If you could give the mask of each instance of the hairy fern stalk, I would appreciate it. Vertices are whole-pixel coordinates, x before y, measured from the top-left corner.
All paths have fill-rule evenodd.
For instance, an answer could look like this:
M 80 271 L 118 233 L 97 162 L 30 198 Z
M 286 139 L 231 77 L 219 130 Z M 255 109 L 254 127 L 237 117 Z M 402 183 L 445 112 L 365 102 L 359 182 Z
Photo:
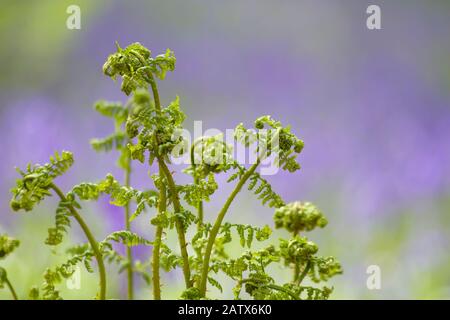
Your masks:
M 71 277 L 79 264 L 83 264 L 88 272 L 97 272 L 99 281 L 97 299 L 113 298 L 108 293 L 106 265 L 117 264 L 126 274 L 128 299 L 134 299 L 134 274 L 142 274 L 149 287 L 149 298 L 160 299 L 164 297 L 160 272 L 181 269 L 185 288 L 178 294 L 181 299 L 207 299 L 210 292 L 207 286 L 213 286 L 222 292 L 223 286 L 216 278 L 217 274 L 225 275 L 234 285 L 232 293 L 236 299 L 328 299 L 333 288 L 312 285 L 342 273 L 341 264 L 333 257 L 318 256 L 318 246 L 306 238 L 303 233 L 327 226 L 327 220 L 319 209 L 309 202 L 286 202 L 258 172 L 258 167 L 267 157 L 276 154 L 276 164 L 283 170 L 294 172 L 301 169 L 296 156 L 302 152 L 303 142 L 286 126 L 266 115 L 256 119 L 253 129 L 238 123 L 234 131 L 235 140 L 248 148 L 255 147 L 256 161 L 247 167 L 233 160 L 231 147 L 224 142 L 222 136 L 205 136 L 198 139 L 190 146 L 178 148 L 186 144 L 182 136 L 175 134 L 183 127 L 184 116 L 178 96 L 166 106 L 160 99 L 157 82 L 175 69 L 176 58 L 171 50 L 153 57 L 150 51 L 139 43 L 134 43 L 123 49 L 117 43 L 117 51 L 108 57 L 103 67 L 104 74 L 113 79 L 122 78 L 121 89 L 129 98 L 127 103 L 99 101 L 94 106 L 95 110 L 114 121 L 114 130 L 108 137 L 92 139 L 91 146 L 98 152 L 118 151 L 117 165 L 124 171 L 120 180 L 108 173 L 103 180 L 93 183 L 83 182 L 66 191 L 59 189 L 57 179 L 70 169 L 74 161 L 72 153 L 65 151 L 55 153 L 45 165 L 28 165 L 25 170 L 17 169 L 20 177 L 12 191 L 13 197 L 9 205 L 15 211 L 32 211 L 36 205 L 53 194 L 60 200 L 55 210 L 55 223 L 49 230 L 45 245 L 58 247 L 74 222 L 79 224 L 87 241 L 67 248 L 67 261 L 43 271 L 43 283 L 30 289 L 28 297 L 18 297 L 5 269 L 0 267 L 0 288 L 7 288 L 14 299 L 62 299 L 58 286 L 63 280 Z M 272 231 L 270 226 L 244 225 L 226 220 L 232 202 L 243 188 L 249 188 L 263 204 L 274 209 L 274 227 L 286 230 L 287 238 L 269 242 Z M 123 207 L 123 230 L 115 231 L 102 240 L 94 236 L 84 219 L 82 205 L 83 201 L 95 201 L 104 196 L 109 197 L 112 205 Z M 219 188 L 215 177 L 220 174 L 228 175 L 228 183 L 235 185 L 213 221 L 205 221 L 204 205 Z M 156 162 L 158 169 L 149 182 L 149 189 L 139 191 L 131 186 L 132 166 L 136 162 L 149 166 Z M 175 151 L 180 155 L 188 152 L 191 164 L 182 171 L 192 177 L 192 184 L 178 185 L 174 180 L 170 159 Z M 131 231 L 134 218 L 145 212 L 151 215 L 149 227 L 154 229 L 154 239 L 148 240 Z M 6 235 L 0 235 L 0 259 L 6 258 L 19 245 L 19 241 Z M 272 264 L 280 264 L 292 273 L 292 281 L 280 283 L 267 271 Z M 150 261 L 143 263 L 133 259 L 132 246 L 151 246 L 152 254 Z M 238 241 L 243 248 L 241 256 L 231 258 L 226 247 L 234 241 Z M 171 248 L 165 238 L 170 233 L 176 234 L 179 247 Z M 126 254 L 117 253 L 114 243 L 124 245 Z M 256 250 L 252 244 L 256 241 L 269 243 L 260 245 Z M 188 229 L 195 230 L 193 237 L 188 238 Z

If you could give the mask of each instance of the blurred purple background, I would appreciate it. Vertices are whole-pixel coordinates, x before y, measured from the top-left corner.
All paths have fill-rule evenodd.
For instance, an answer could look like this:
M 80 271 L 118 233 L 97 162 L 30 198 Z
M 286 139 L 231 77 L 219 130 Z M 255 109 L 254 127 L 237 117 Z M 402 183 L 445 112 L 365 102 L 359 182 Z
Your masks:
M 3 152 L 0 167 L 0 231 L 24 238 L 21 257 L 8 262 L 28 284 L 37 284 L 44 269 L 36 268 L 29 277 L 21 266 L 33 257 L 26 243 L 43 242 L 46 228 L 53 221 L 51 214 L 12 214 L 8 204 L 16 173 L 13 168 L 31 162 L 43 162 L 56 150 L 70 150 L 75 153 L 76 165 L 60 182 L 66 187 L 84 180 L 98 180 L 110 171 L 120 178 L 121 173 L 114 164 L 116 154 L 98 155 L 89 147 L 89 138 L 105 136 L 112 130 L 112 124 L 91 109 L 97 99 L 126 100 L 118 85 L 102 75 L 101 66 L 117 40 L 122 46 L 139 41 L 158 55 L 170 47 L 177 55 L 177 68 L 160 86 L 162 100 L 166 105 L 179 94 L 182 107 L 187 114 L 186 127 L 191 129 L 194 120 L 203 120 L 203 128 L 229 129 L 241 122 L 249 124 L 260 115 L 269 114 L 287 124 L 306 142 L 300 160 L 303 169 L 295 174 L 280 173 L 268 178 L 287 201 L 312 200 L 329 216 L 330 226 L 309 236 L 320 244 L 323 255 L 335 255 L 343 262 L 345 273 L 332 282 L 335 288 L 334 298 L 450 298 L 450 142 L 450 1 L 220 1 L 122 1 L 5 1 L 0 16 L 0 64 L 0 130 Z M 272 210 L 261 208 L 253 195 L 242 193 L 228 219 L 239 217 L 246 222 L 271 223 Z M 104 235 L 122 226 L 122 213 L 105 200 L 91 207 L 91 220 Z M 366 9 L 369 4 L 380 4 L 382 13 L 382 30 L 371 31 L 366 28 Z M 366 268 L 374 263 L 382 269 L 382 290 L 369 291 L 366 286 Z M 79 4 L 82 14 L 82 30 L 68 30 L 65 26 L 68 4 Z M 132 179 L 136 187 L 151 187 L 146 168 L 137 164 Z M 229 187 L 207 206 L 207 218 L 212 219 Z M 152 237 L 147 215 L 134 227 Z M 141 298 L 147 298 L 149 289 L 141 283 Z M 174 167 L 176 178 L 183 179 L 180 168 Z M 141 258 L 148 256 L 147 249 L 139 249 Z M 38 249 L 45 256 L 49 250 L 42 246 Z

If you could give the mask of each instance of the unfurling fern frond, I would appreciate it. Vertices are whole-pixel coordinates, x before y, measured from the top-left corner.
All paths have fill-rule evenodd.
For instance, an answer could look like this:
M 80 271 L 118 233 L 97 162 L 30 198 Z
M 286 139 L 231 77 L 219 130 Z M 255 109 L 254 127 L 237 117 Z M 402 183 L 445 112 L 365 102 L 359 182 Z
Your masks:
M 254 239 L 261 242 L 266 240 L 271 236 L 272 231 L 268 225 L 261 228 L 257 227 L 247 224 L 246 225 L 240 224 L 234 224 L 227 222 L 221 226 L 220 235 L 222 235 L 230 241 L 232 237 L 230 233 L 233 228 L 236 230 L 239 236 L 241 246 L 250 248 Z
M 199 138 L 192 144 L 190 157 L 191 159 L 191 166 L 184 171 L 191 175 L 196 179 L 205 179 L 211 174 L 216 174 L 227 171 L 232 165 L 234 161 L 233 158 L 233 147 L 225 142 L 223 134 L 220 134 L 212 136 L 203 136 Z
M 309 202 L 293 202 L 276 209 L 274 216 L 275 228 L 283 228 L 294 234 L 305 231 L 311 231 L 317 227 L 324 228 L 328 223 L 325 217 L 322 213 L 316 206 Z
M 213 173 L 209 173 L 206 179 L 198 179 L 197 183 L 184 185 L 185 186 L 180 186 L 180 191 L 184 196 L 185 201 L 190 205 L 196 206 L 198 202 L 203 201 L 209 201 L 212 194 L 217 190 L 218 186 L 215 180 Z
M 47 171 L 48 171 L 48 175 L 54 179 L 55 178 L 62 175 L 72 166 L 74 161 L 73 158 L 73 154 L 70 152 L 66 151 L 62 151 L 60 155 L 58 152 L 55 152 L 53 156 L 50 157 L 50 163 L 49 163 L 44 166 Z
M 125 245 L 126 246 L 131 246 L 144 245 L 148 246 L 153 244 L 152 242 L 136 234 L 129 231 L 123 230 L 122 231 L 118 231 L 114 232 L 107 236 L 103 243 L 112 241 L 120 243 Z
M 71 216 L 70 207 L 74 203 L 70 201 L 62 201 L 61 199 L 56 210 L 55 221 L 55 227 L 49 228 L 48 231 L 48 236 L 45 242 L 48 245 L 54 246 L 58 245 L 62 242 L 64 234 L 66 233 L 68 228 L 70 228 L 70 214 Z
M 2 259 L 9 255 L 11 253 L 20 245 L 20 241 L 11 237 L 10 238 L 7 234 L 3 234 L 1 235 L 0 236 L 0 259 Z
M 130 142 L 128 146 L 132 159 L 136 159 L 143 163 L 145 159 L 145 153 L 149 151 L 149 164 L 153 162 L 156 156 L 164 157 L 169 162 L 169 156 L 181 156 L 185 151 L 186 142 L 182 134 L 182 123 L 186 117 L 184 113 L 180 110 L 178 97 L 166 107 L 157 110 L 148 92 L 143 90 L 137 90 L 131 99 L 130 103 L 132 111 L 129 116 L 126 123 L 126 133 L 130 139 L 135 139 L 136 141 Z
M 114 79 L 119 75 L 123 78 L 121 88 L 124 93 L 128 95 L 139 88 L 146 88 L 153 80 L 153 74 L 160 79 L 164 79 L 167 72 L 173 71 L 175 67 L 176 59 L 172 51 L 167 49 L 165 53 L 152 58 L 151 51 L 146 48 L 139 43 L 134 43 L 123 49 L 117 44 L 117 51 L 109 56 L 103 67 L 104 74 Z
M 332 277 L 339 274 L 343 273 L 342 267 L 335 257 L 330 256 L 328 257 L 318 257 L 314 258 L 311 264 L 309 273 L 310 277 L 313 282 L 328 281 Z
M 112 242 L 116 242 L 124 245 L 128 247 L 137 246 L 139 245 L 150 246 L 154 243 L 136 234 L 129 231 L 123 230 L 114 232 L 107 236 L 103 241 L 99 243 L 104 258 L 109 264 L 113 263 L 119 266 L 119 274 L 128 268 L 129 268 L 132 263 L 129 259 L 116 251 L 113 247 Z M 136 261 L 132 268 L 133 272 L 137 272 L 147 281 L 149 277 L 144 267 L 140 261 Z
M 74 255 L 64 263 L 51 269 L 47 269 L 44 275 L 44 282 L 42 286 L 42 298 L 46 300 L 57 300 L 62 299 L 56 287 L 63 279 L 67 279 L 71 277 L 75 271 L 75 267 L 80 263 L 83 263 L 88 272 L 93 272 L 91 261 L 94 255 L 92 250 L 88 244 L 73 247 L 67 250 L 67 252 Z M 107 236 L 104 241 L 99 242 L 99 247 L 103 255 L 108 262 L 114 262 L 122 265 L 121 269 L 125 268 L 129 262 L 123 257 L 113 250 L 111 242 L 117 242 L 127 246 L 146 245 L 152 245 L 152 243 L 134 233 L 127 231 L 117 231 Z
M 30 211 L 45 198 L 54 193 L 60 200 L 56 209 L 54 226 L 48 229 L 46 244 L 53 246 L 60 244 L 71 225 L 72 218 L 80 225 L 89 243 L 71 247 L 65 252 L 69 257 L 68 261 L 45 270 L 43 286 L 30 290 L 29 299 L 63 299 L 56 286 L 73 275 L 82 263 L 88 272 L 94 272 L 93 263 L 95 259 L 99 277 L 98 299 L 106 300 L 107 294 L 106 279 L 113 279 L 114 275 L 106 275 L 105 262 L 116 265 L 120 272 L 126 270 L 128 282 L 128 299 L 133 300 L 133 281 L 135 273 L 141 274 L 152 287 L 155 300 L 162 298 L 160 269 L 168 272 L 181 267 L 186 289 L 181 294 L 182 299 L 207 299 L 208 283 L 222 292 L 225 287 L 218 277 L 224 275 L 236 284 L 233 290 L 236 299 L 240 299 L 241 290 L 248 296 L 260 300 L 277 299 L 290 300 L 327 299 L 333 289 L 302 285 L 304 278 L 314 283 L 328 280 L 335 275 L 342 273 L 341 265 L 335 258 L 318 256 L 318 246 L 299 233 L 323 227 L 328 223 L 320 210 L 309 202 L 297 202 L 286 204 L 262 175 L 267 172 L 262 169 L 261 174 L 256 171 L 269 160 L 277 167 L 290 172 L 301 169 L 297 159 L 303 148 L 303 141 L 296 136 L 291 129 L 267 115 L 257 119 L 249 130 L 241 123 L 234 130 L 234 137 L 250 154 L 250 161 L 245 165 L 234 160 L 233 148 L 222 135 L 199 137 L 190 147 L 190 165 L 183 171 L 194 178 L 192 184 L 177 185 L 170 161 L 185 154 L 189 148 L 183 129 L 183 123 L 186 117 L 181 108 L 178 95 L 167 106 L 160 97 L 157 81 L 175 69 L 176 59 L 173 52 L 169 49 L 163 54 L 153 57 L 151 51 L 136 42 L 124 48 L 117 45 L 117 51 L 109 56 L 103 67 L 103 73 L 113 79 L 122 77 L 121 90 L 130 97 L 127 103 L 99 101 L 94 106 L 95 110 L 114 121 L 114 132 L 108 136 L 91 140 L 92 149 L 101 152 L 118 151 L 118 165 L 124 172 L 124 184 L 120 183 L 110 174 L 97 183 L 81 182 L 65 194 L 53 180 L 66 172 L 74 162 L 71 152 L 55 153 L 46 165 L 28 165 L 24 171 L 18 170 L 20 177 L 12 191 L 13 196 L 9 206 L 15 211 Z M 272 231 L 268 225 L 260 227 L 248 224 L 226 222 L 226 217 L 238 195 L 246 186 L 264 205 L 275 209 L 275 228 L 285 228 L 291 237 L 261 248 L 261 242 L 270 238 Z M 115 231 L 98 242 L 79 211 L 81 201 L 95 201 L 107 195 L 112 205 L 124 207 L 125 230 Z M 151 173 L 156 190 L 141 191 L 130 187 L 132 159 L 151 165 L 157 160 L 158 172 Z M 218 189 L 216 174 L 231 172 L 228 182 L 236 180 L 234 188 L 215 217 L 206 212 L 209 207 L 204 205 Z M 130 222 L 151 206 L 158 212 L 149 222 L 156 228 L 153 242 L 131 231 Z M 294 272 L 291 282 L 278 284 L 269 273 L 275 269 L 274 264 Z M 152 246 L 152 258 L 142 263 L 133 259 L 132 246 Z M 11 253 L 19 245 L 17 240 L 0 235 L 0 259 Z M 230 255 L 227 250 L 238 238 L 244 252 L 239 256 Z M 5 269 L 0 267 L 0 288 L 5 283 L 17 299 Z M 176 231 L 180 250 L 174 250 L 165 239 L 171 239 Z M 196 232 L 192 238 L 188 227 L 196 223 Z M 188 209 L 188 205 L 195 208 L 195 214 Z M 189 246 L 194 250 L 194 256 L 189 253 Z M 132 202 L 137 206 L 132 213 Z
M 318 250 L 318 246 L 313 242 L 308 240 L 306 237 L 294 236 L 293 238 L 288 240 L 284 239 L 280 239 L 280 255 L 284 260 L 286 266 L 299 263 L 304 264 L 311 260 Z
M 165 243 L 161 243 L 160 254 L 160 264 L 161 268 L 167 272 L 176 268 L 182 266 L 183 260 L 181 256 L 174 253 Z
M 64 235 L 70 227 L 71 208 L 81 208 L 80 204 L 76 200 L 77 196 L 81 200 L 85 201 L 98 199 L 100 195 L 105 194 L 109 195 L 111 199 L 111 204 L 119 206 L 124 206 L 133 199 L 138 203 L 134 217 L 145 209 L 145 206 L 156 206 L 157 198 L 156 192 L 152 191 L 141 192 L 130 187 L 123 186 L 109 174 L 106 178 L 98 183 L 82 183 L 74 186 L 66 195 L 66 199 L 59 202 L 56 212 L 55 219 L 55 227 L 48 228 L 48 236 L 45 242 L 46 244 L 54 246 L 61 243 Z
M 92 253 L 89 249 L 82 254 L 76 255 L 72 257 L 64 263 L 57 266 L 53 268 L 49 268 L 45 271 L 44 276 L 44 281 L 42 285 L 42 299 L 47 300 L 62 300 L 60 293 L 55 287 L 62 281 L 71 277 L 76 270 L 76 266 L 81 262 L 85 262 L 85 266 L 87 264 L 86 261 L 90 261 L 92 257 Z M 36 289 L 34 289 L 34 295 L 36 295 Z M 88 269 L 89 272 L 92 272 L 92 269 Z
M 283 127 L 280 122 L 273 119 L 269 116 L 262 116 L 255 121 L 255 126 L 256 130 L 248 129 L 241 123 L 235 128 L 235 139 L 248 147 L 256 143 L 256 151 L 258 158 L 260 161 L 274 154 L 275 156 L 275 165 L 290 172 L 293 172 L 300 169 L 300 164 L 296 161 L 297 155 L 303 150 L 304 142 L 291 132 L 290 126 Z
M 50 162 L 43 165 L 38 164 L 33 166 L 30 163 L 25 171 L 17 170 L 22 177 L 16 181 L 16 186 L 11 190 L 13 197 L 10 203 L 11 208 L 15 211 L 22 210 L 29 211 L 33 209 L 35 205 L 42 201 L 45 197 L 50 195 L 49 187 L 55 178 L 65 173 L 73 164 L 73 154 L 64 150 L 61 154 L 57 153 L 50 157 Z
M 248 190 L 253 191 L 256 196 L 261 200 L 263 205 L 267 205 L 271 208 L 278 208 L 286 205 L 280 195 L 273 191 L 272 187 L 269 182 L 265 179 L 257 172 L 253 172 L 249 177 L 249 181 Z M 227 181 L 230 182 L 242 177 L 247 170 L 245 167 L 235 162 L 232 167 L 238 171 L 231 175 Z
M 130 187 L 123 186 L 110 174 L 108 174 L 105 179 L 96 184 L 94 183 L 82 183 L 73 187 L 66 198 L 77 195 L 82 200 L 96 200 L 100 195 L 105 194 L 109 195 L 111 199 L 110 203 L 117 206 L 124 206 L 134 199 L 137 204 L 136 210 L 130 219 L 131 220 L 138 216 L 145 208 L 147 206 L 151 207 L 156 206 L 158 197 L 157 192 L 153 190 L 143 191 L 139 191 Z
M 253 172 L 249 179 L 249 185 L 248 189 L 254 192 L 262 202 L 263 206 L 267 204 L 270 208 L 279 208 L 285 204 L 280 195 L 273 191 L 272 187 L 267 180 L 262 178 L 258 172 Z

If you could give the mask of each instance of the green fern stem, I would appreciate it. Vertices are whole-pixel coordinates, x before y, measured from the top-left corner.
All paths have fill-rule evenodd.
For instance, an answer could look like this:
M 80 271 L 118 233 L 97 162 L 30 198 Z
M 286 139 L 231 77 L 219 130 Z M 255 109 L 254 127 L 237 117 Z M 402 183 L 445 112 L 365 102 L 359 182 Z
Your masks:
M 9 277 L 5 277 L 4 281 L 6 284 L 14 300 L 19 300 L 15 290 L 8 278 Z
M 297 277 L 296 281 L 298 285 L 300 285 L 308 273 L 311 267 L 311 261 L 308 261 L 303 271 L 300 276 Z M 296 264 L 296 268 L 298 265 L 299 264 Z
M 212 251 L 217 235 L 219 231 L 224 218 L 231 204 L 246 182 L 254 172 L 261 161 L 258 159 L 255 164 L 250 167 L 248 171 L 246 171 L 237 184 L 235 188 L 230 195 L 226 201 L 223 207 L 219 213 L 209 235 L 208 241 L 205 252 L 203 261 L 201 278 L 199 286 L 200 293 L 203 298 L 206 294 L 208 274 L 209 272 L 209 264 Z
M 178 235 L 178 239 L 180 247 L 181 254 L 183 261 L 183 272 L 185 280 L 186 288 L 190 288 L 192 286 L 190 278 L 190 274 L 189 256 L 187 250 L 187 245 L 185 237 L 185 232 L 182 221 L 178 217 L 176 220 L 176 228 Z M 169 188 L 172 198 L 174 209 L 176 213 L 181 213 L 181 206 L 178 193 L 176 189 L 176 186 L 172 176 L 163 158 L 159 154 L 157 158 L 161 174 L 161 170 L 168 183 Z M 157 112 L 161 112 L 161 105 L 157 85 L 153 75 L 149 70 L 147 73 L 152 91 Z
M 300 264 L 297 262 L 296 262 L 294 267 L 293 282 L 295 283 L 299 280 L 300 272 Z M 294 237 L 298 235 L 298 232 L 297 231 L 292 233 Z
M 198 140 L 192 144 L 190 152 L 190 158 L 191 164 L 193 168 L 194 182 L 197 186 L 199 182 L 196 173 L 196 166 L 194 154 L 197 143 L 201 142 L 201 140 Z M 204 217 L 203 208 L 203 201 L 199 201 L 197 204 L 197 220 L 198 218 L 197 227 L 197 231 L 199 231 L 203 224 Z
M 197 225 L 199 231 L 200 229 L 203 224 L 204 215 L 203 210 L 203 201 L 199 201 L 197 209 L 198 209 L 198 223 Z
M 180 218 L 176 218 L 176 228 L 178 235 L 178 239 L 180 247 L 183 264 L 183 271 L 186 287 L 186 288 L 190 288 L 192 286 L 188 252 L 187 251 L 187 245 L 185 237 L 185 232 L 184 228 L 183 223 Z M 171 196 L 174 207 L 175 212 L 178 213 L 182 212 L 178 193 L 172 176 L 168 168 L 163 160 L 158 156 L 158 161 L 162 170 L 167 181 Z
M 300 266 L 297 262 L 294 267 L 294 273 L 293 282 L 297 282 L 299 278 L 300 272 Z
M 81 216 L 73 206 L 68 206 L 69 209 L 72 215 L 78 223 L 85 234 L 89 242 L 92 249 L 98 265 L 99 270 L 100 282 L 100 292 L 99 296 L 100 300 L 106 300 L 106 275 L 104 263 L 102 254 L 99 248 L 98 244 L 89 228 Z M 59 196 L 62 201 L 67 202 L 68 200 L 64 194 L 54 183 L 50 183 L 49 188 L 53 190 Z
M 126 245 L 126 254 L 128 262 L 127 271 L 128 296 L 128 300 L 133 300 L 134 296 L 134 292 L 133 269 L 133 257 L 132 250 L 131 246 Z M 127 157 L 127 165 L 125 171 L 125 186 L 128 187 L 130 186 L 131 167 L 131 157 Z M 131 232 L 130 219 L 130 204 L 128 201 L 125 207 L 125 229 Z
M 155 300 L 161 300 L 160 270 L 160 251 L 162 238 L 163 228 L 161 225 L 157 225 L 155 235 L 152 257 L 152 263 L 153 285 L 153 295 Z M 160 189 L 159 201 L 158 206 L 158 214 L 161 214 L 166 211 L 167 204 L 166 193 L 166 188 L 164 184 L 161 184 Z M 162 172 L 161 166 L 159 166 L 159 171 Z

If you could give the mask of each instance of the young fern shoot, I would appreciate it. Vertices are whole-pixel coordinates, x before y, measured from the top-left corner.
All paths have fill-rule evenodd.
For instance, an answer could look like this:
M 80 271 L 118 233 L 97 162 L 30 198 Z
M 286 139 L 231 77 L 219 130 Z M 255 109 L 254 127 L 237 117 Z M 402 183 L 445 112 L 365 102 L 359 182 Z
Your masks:
M 74 161 L 72 153 L 64 151 L 60 154 L 56 153 L 50 158 L 50 162 L 44 165 L 28 165 L 25 171 L 17 170 L 22 177 L 16 181 L 16 187 L 12 189 L 13 197 L 10 203 L 11 207 L 14 211 L 24 210 L 25 211 L 31 211 L 35 205 L 39 203 L 54 192 L 60 199 L 55 218 L 55 227 L 48 230 L 48 237 L 45 243 L 51 246 L 60 244 L 67 229 L 70 225 L 70 217 L 74 218 L 80 226 L 88 240 L 98 264 L 99 272 L 99 299 L 103 300 L 106 299 L 106 273 L 102 255 L 97 242 L 88 226 L 78 211 L 81 207 L 79 203 L 75 200 L 75 195 L 70 191 L 66 196 L 54 182 L 57 177 L 63 175 L 72 165 Z M 54 291 L 54 286 L 44 288 L 48 296 L 58 296 L 58 293 Z M 55 274 L 53 278 L 59 278 L 59 274 Z M 62 275 L 68 277 L 68 273 Z
M 0 234 L 0 260 L 4 259 L 9 255 L 20 245 L 20 241 L 16 239 L 10 237 L 6 234 Z M 13 299 L 18 300 L 18 296 L 8 276 L 6 269 L 0 266 L 0 290 L 6 286 L 10 292 Z
M 225 142 L 222 135 L 200 137 L 190 146 L 180 133 L 186 116 L 181 109 L 179 96 L 167 105 L 161 101 L 156 80 L 164 80 L 167 73 L 174 71 L 176 60 L 172 50 L 153 57 L 149 50 L 137 42 L 123 48 L 117 45 L 117 51 L 109 56 L 103 66 L 103 73 L 113 79 L 122 77 L 121 90 L 129 97 L 126 103 L 99 101 L 94 106 L 98 112 L 114 120 L 116 130 L 107 138 L 90 140 L 95 151 L 119 150 L 118 166 L 124 171 L 123 186 L 110 174 L 97 183 L 82 182 L 64 194 L 55 183 L 55 179 L 65 173 L 74 161 L 71 152 L 56 153 L 46 165 L 28 166 L 25 171 L 18 170 L 21 176 L 12 192 L 11 209 L 29 211 L 54 192 L 60 199 L 55 218 L 55 226 L 50 228 L 46 244 L 54 246 L 60 244 L 73 218 L 81 227 L 89 243 L 69 247 L 67 253 L 70 257 L 65 263 L 46 270 L 41 291 L 33 287 L 28 297 L 32 299 L 62 299 L 55 286 L 63 279 L 70 277 L 78 264 L 83 263 L 88 272 L 93 272 L 91 261 L 96 258 L 99 272 L 99 299 L 106 299 L 106 275 L 104 262 L 117 264 L 127 272 L 128 299 L 134 299 L 133 274 L 140 274 L 151 284 L 153 300 L 163 298 L 161 272 L 181 268 L 185 286 L 178 296 L 183 299 L 207 299 L 212 297 L 211 286 L 223 293 L 224 287 L 215 277 L 219 274 L 224 275 L 234 284 L 233 293 L 235 299 L 241 299 L 243 288 L 246 294 L 243 298 L 292 300 L 313 299 L 327 299 L 334 288 L 313 286 L 343 272 L 340 263 L 332 256 L 324 257 L 318 256 L 318 246 L 306 238 L 302 233 L 327 226 L 327 221 L 321 211 L 309 202 L 285 202 L 258 170 L 264 161 L 272 159 L 278 168 L 293 173 L 301 168 L 296 157 L 302 152 L 304 144 L 291 130 L 290 126 L 284 126 L 267 114 L 255 120 L 253 129 L 248 129 L 241 122 L 234 130 L 234 139 L 253 155 L 253 161 L 243 165 L 233 158 L 233 147 Z M 97 241 L 79 212 L 81 206 L 78 201 L 95 201 L 106 194 L 112 205 L 124 207 L 124 230 L 115 231 L 101 241 Z M 271 238 L 272 231 L 269 225 L 260 226 L 227 221 L 232 205 L 244 187 L 255 194 L 262 204 L 274 209 L 274 227 L 287 230 L 289 237 L 275 241 Z M 130 185 L 131 166 L 134 159 L 147 166 L 158 165 L 151 177 L 155 190 L 139 191 Z M 228 183 L 233 183 L 234 187 L 216 214 L 211 216 L 206 213 L 204 203 L 212 200 L 212 196 L 219 190 L 217 175 L 228 175 Z M 151 241 L 131 232 L 131 221 L 150 208 L 156 208 L 149 225 L 154 227 L 154 237 Z M 191 163 L 181 171 L 192 177 L 192 183 L 178 185 L 170 168 L 172 158 L 186 155 Z M 152 246 L 152 257 L 148 266 L 133 259 L 132 248 L 137 245 Z M 292 281 L 279 284 L 269 272 L 268 265 L 280 264 L 292 274 Z M 11 251 L 19 243 L 2 236 L 0 240 L 0 258 Z M 0 268 L 0 286 L 6 283 L 15 299 L 17 297 L 4 269 Z M 243 251 L 237 255 L 228 253 L 228 245 L 237 239 Z M 178 250 L 169 247 L 165 235 L 172 234 L 177 236 Z M 113 242 L 125 246 L 127 256 L 123 256 L 114 249 Z M 259 242 L 271 241 L 255 250 L 255 239 Z M 196 229 L 192 239 L 188 231 L 191 226 Z M 136 209 L 131 213 L 131 202 L 136 202 Z M 147 266 L 151 268 L 151 277 L 146 271 Z
M 94 106 L 94 109 L 104 116 L 114 119 L 115 132 L 103 139 L 91 139 L 91 145 L 96 152 L 108 152 L 114 149 L 120 152 L 120 154 L 116 164 L 124 171 L 124 187 L 130 187 L 131 169 L 131 161 L 130 152 L 127 146 L 130 141 L 127 134 L 123 128 L 123 126 L 128 116 L 130 106 L 129 104 L 124 106 L 119 102 L 110 102 L 102 100 L 97 102 Z M 134 300 L 134 290 L 133 267 L 134 265 L 132 249 L 129 245 L 126 249 L 127 264 L 126 268 L 127 278 L 127 296 L 129 300 Z M 125 230 L 131 232 L 131 226 L 130 203 L 128 202 L 124 207 L 124 224 Z

